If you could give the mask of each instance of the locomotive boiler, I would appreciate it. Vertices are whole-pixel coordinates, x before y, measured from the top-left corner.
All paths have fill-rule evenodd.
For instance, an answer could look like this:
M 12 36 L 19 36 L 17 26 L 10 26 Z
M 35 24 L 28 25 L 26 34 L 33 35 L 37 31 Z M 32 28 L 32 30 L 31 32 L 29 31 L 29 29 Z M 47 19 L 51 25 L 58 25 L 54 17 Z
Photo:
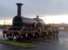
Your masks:
M 14 17 L 12 23 L 13 23 L 12 26 L 7 29 L 6 27 L 6 30 L 3 30 L 3 37 L 5 38 L 6 35 L 7 39 L 11 40 L 15 39 L 16 40 L 32 40 L 41 38 L 46 37 L 48 38 L 49 36 L 50 38 L 53 37 L 54 38 L 58 36 L 58 32 L 57 34 L 58 31 L 54 31 L 51 27 L 45 24 L 44 24 L 43 20 L 38 17 L 40 16 L 36 16 L 36 18 L 26 18 L 22 16 L 21 15 L 21 8 L 23 4 L 21 3 L 17 3 L 17 16 Z M 51 29 L 50 30 L 50 28 L 51 28 Z

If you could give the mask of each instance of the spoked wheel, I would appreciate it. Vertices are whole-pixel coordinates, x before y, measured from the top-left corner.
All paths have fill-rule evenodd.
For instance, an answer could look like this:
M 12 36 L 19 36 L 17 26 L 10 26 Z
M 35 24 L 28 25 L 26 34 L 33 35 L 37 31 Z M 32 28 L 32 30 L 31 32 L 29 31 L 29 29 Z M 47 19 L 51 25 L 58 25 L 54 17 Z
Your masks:
M 31 33 L 28 33 L 27 41 L 28 40 L 32 40 L 32 38 L 33 38 Z
M 11 34 L 7 34 L 7 39 L 9 40 L 13 40 L 14 36 Z
M 16 41 L 21 41 L 21 39 L 20 35 L 16 35 Z
M 38 39 L 39 37 L 39 33 L 36 32 L 34 38 L 34 39 Z

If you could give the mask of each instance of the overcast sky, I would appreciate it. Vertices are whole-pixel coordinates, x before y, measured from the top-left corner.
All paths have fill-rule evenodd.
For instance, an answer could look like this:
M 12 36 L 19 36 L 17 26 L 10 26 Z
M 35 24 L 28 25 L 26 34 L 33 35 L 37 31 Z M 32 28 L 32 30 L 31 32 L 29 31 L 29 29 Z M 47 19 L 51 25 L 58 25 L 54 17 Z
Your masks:
M 21 2 L 25 4 L 22 6 L 22 15 L 25 16 L 31 17 L 32 16 L 38 15 L 42 16 L 47 15 L 55 15 L 64 14 L 68 14 L 68 0 L 0 0 L 0 16 L 15 16 L 16 14 L 16 4 L 17 2 Z
M 3 23 L 3 21 L 8 20 L 9 22 L 11 23 L 12 21 L 11 19 L 12 19 L 12 17 L 13 17 L 17 15 L 17 6 L 16 5 L 17 2 L 20 2 L 24 4 L 22 7 L 22 16 L 24 16 L 24 17 L 35 17 L 36 15 L 39 15 L 40 17 L 45 17 L 43 18 L 45 22 L 47 22 L 47 23 L 68 23 L 67 21 L 68 20 L 68 0 L 0 0 L 0 24 L 2 22 Z M 11 16 L 9 17 L 9 16 Z M 10 22 L 11 21 L 11 22 Z M 7 23 L 7 22 L 6 23 Z

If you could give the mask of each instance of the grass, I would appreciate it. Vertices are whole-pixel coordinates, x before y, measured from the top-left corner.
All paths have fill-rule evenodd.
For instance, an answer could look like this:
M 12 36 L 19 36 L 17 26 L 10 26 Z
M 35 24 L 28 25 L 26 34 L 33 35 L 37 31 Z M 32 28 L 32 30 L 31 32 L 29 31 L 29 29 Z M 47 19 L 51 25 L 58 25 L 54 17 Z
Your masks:
M 32 42 L 19 42 L 12 40 L 14 41 L 6 40 L 0 40 L 1 45 L 2 44 L 5 44 L 14 46 L 19 47 L 27 47 L 25 48 L 30 47 L 34 47 L 32 44 Z

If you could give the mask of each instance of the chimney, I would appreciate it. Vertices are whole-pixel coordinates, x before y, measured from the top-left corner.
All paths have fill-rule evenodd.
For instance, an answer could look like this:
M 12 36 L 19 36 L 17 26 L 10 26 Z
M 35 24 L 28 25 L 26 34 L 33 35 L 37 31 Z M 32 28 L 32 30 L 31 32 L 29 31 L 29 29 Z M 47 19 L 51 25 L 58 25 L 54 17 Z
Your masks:
M 21 8 L 23 4 L 21 3 L 17 3 L 17 16 L 21 16 Z

